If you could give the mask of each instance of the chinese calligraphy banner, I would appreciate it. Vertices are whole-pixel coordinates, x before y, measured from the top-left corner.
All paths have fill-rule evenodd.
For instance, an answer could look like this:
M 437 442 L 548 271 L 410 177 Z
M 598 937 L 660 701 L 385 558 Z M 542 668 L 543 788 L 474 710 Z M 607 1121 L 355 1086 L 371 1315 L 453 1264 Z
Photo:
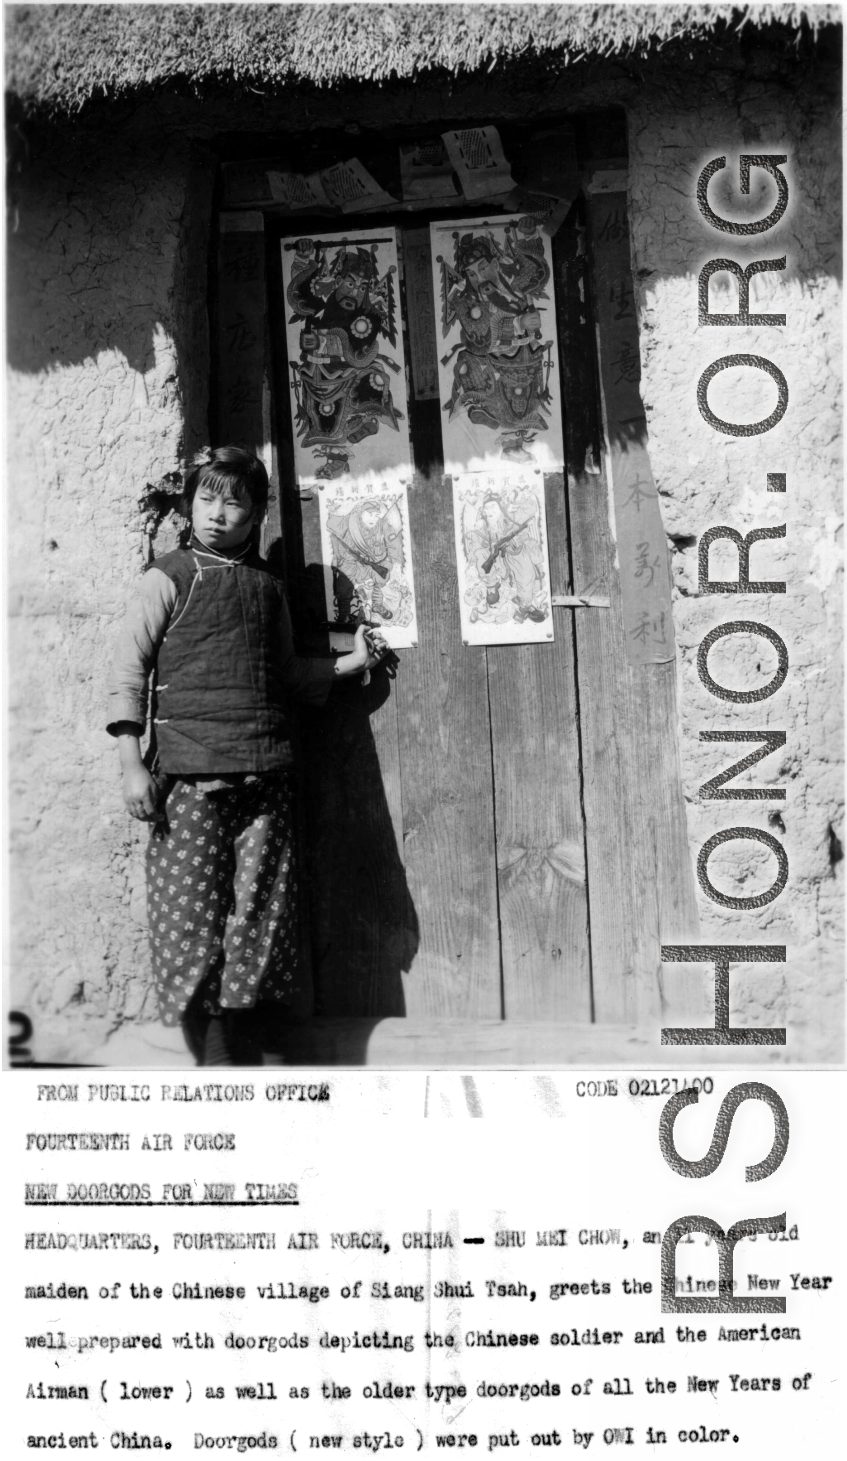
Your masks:
M 279 205 L 292 212 L 301 209 L 325 208 L 331 206 L 319 172 L 306 175 L 290 171 L 270 171 L 267 176 L 274 204 Z
M 406 481 L 396 478 L 367 485 L 347 481 L 334 483 L 319 494 L 322 555 L 324 563 L 331 565 L 331 580 L 327 584 L 327 606 L 330 622 L 347 622 L 362 618 L 378 626 L 392 649 L 416 646 L 417 630 Z
M 435 309 L 440 346 L 439 375 L 445 472 L 452 475 L 461 472 L 503 470 L 513 466 L 553 471 L 564 465 L 557 339 L 552 281 L 550 241 L 533 215 L 525 214 L 485 220 L 452 221 L 431 224 Z
M 458 202 L 460 197 L 451 160 L 441 137 L 423 139 L 415 143 L 402 145 L 399 150 L 402 191 L 405 201 L 424 200 Z
M 291 375 L 289 383 L 296 474 L 300 485 L 316 485 L 348 475 L 358 483 L 377 483 L 388 473 L 411 477 L 405 361 L 397 284 L 398 273 L 396 232 L 388 229 L 281 240 L 288 357 Z
M 409 342 L 414 393 L 417 400 L 439 399 L 436 325 L 432 299 L 431 278 L 430 236 L 427 228 L 406 230 L 403 237 L 403 255 L 405 294 L 409 321 Z
M 363 166 L 356 157 L 337 163 L 321 171 L 320 178 L 322 186 L 331 204 L 346 213 L 359 212 L 393 205 L 395 201 L 379 184 Z
M 600 366 L 605 425 L 609 445 L 607 468 L 611 476 L 622 605 L 628 661 L 634 665 L 670 661 L 675 655 L 668 548 L 648 453 L 646 421 L 640 391 L 640 356 L 631 267 L 625 191 L 620 191 L 620 174 L 607 174 L 612 191 L 603 191 L 603 174 L 595 178 L 590 201 L 590 219 L 594 259 Z
M 469 201 L 480 201 L 510 192 L 515 186 L 497 129 L 493 125 L 480 128 L 468 128 L 445 132 L 442 136 L 450 161 L 457 172 L 465 199 Z
M 550 641 L 554 638 L 549 570 L 543 476 L 539 470 L 516 469 L 511 472 L 458 474 L 453 477 L 453 500 L 462 641 L 473 646 Z

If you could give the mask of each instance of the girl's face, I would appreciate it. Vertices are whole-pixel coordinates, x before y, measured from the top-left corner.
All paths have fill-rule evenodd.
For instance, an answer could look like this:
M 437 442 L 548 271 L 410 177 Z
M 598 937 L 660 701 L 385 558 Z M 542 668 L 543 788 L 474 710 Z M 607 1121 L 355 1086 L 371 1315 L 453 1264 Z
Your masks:
M 201 485 L 196 490 L 192 505 L 192 527 L 197 536 L 210 547 L 221 549 L 233 548 L 246 541 L 254 524 L 258 519 L 258 513 L 249 500 L 239 500 L 230 489 Z

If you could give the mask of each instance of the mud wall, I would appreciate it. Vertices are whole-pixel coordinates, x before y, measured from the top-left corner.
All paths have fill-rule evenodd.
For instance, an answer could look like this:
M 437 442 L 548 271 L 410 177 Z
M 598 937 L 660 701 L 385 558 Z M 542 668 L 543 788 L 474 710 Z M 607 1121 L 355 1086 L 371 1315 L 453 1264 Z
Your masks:
M 31 1015 L 36 1056 L 60 1061 L 87 1056 L 121 1022 L 156 1017 L 147 968 L 143 876 L 144 827 L 130 822 L 122 808 L 114 743 L 102 731 L 105 678 L 115 622 L 157 536 L 166 548 L 174 527 L 166 509 L 182 453 L 205 436 L 208 369 L 204 299 L 185 281 L 205 277 L 211 174 L 186 141 L 146 129 L 98 147 L 63 143 L 44 149 L 13 185 L 10 245 L 8 433 L 9 654 L 12 1004 Z
M 650 454 L 672 552 L 680 679 L 681 749 L 693 859 L 722 828 L 745 827 L 763 831 L 786 851 L 790 875 L 781 894 L 756 908 L 726 906 L 700 887 L 701 941 L 787 945 L 787 963 L 750 966 L 732 973 L 731 1020 L 743 1025 L 787 1025 L 794 1058 L 838 1055 L 841 1037 L 842 819 L 842 638 L 841 393 L 840 168 L 836 108 L 826 94 L 793 95 L 751 83 L 739 92 L 672 112 L 647 105 L 630 109 L 633 262 L 640 307 L 643 389 L 650 431 Z M 767 432 L 736 436 L 712 428 L 697 409 L 697 381 L 711 363 L 733 353 L 765 357 L 782 371 L 789 393 L 783 418 Z M 720 698 L 705 688 L 697 667 L 698 649 L 711 628 L 730 621 L 762 622 L 784 640 L 789 666 L 784 685 L 767 698 L 745 703 Z M 753 275 L 750 310 L 785 316 L 785 325 L 699 326 L 697 275 L 706 260 L 724 257 L 745 266 L 755 260 L 784 260 L 784 267 Z M 785 592 L 701 594 L 698 583 L 698 539 L 719 524 L 745 535 L 754 529 L 784 529 L 784 537 L 758 542 L 751 550 L 750 580 L 785 583 Z M 706 162 L 725 154 L 728 164 L 709 187 L 714 211 L 738 220 L 766 218 L 778 197 L 775 181 L 755 167 L 750 197 L 739 193 L 737 159 L 741 154 L 784 154 L 790 201 L 783 217 L 763 234 L 740 238 L 708 226 L 695 200 L 696 179 Z M 715 847 L 705 870 L 714 889 L 732 900 L 752 899 L 769 891 L 780 873 L 775 851 L 745 835 Z M 777 648 L 760 634 L 740 634 L 714 644 L 707 665 L 716 682 L 737 692 L 761 690 L 777 669 Z M 752 751 L 755 744 L 704 742 L 701 732 L 762 730 L 784 731 L 786 744 L 730 783 L 733 787 L 785 789 L 784 800 L 711 800 L 700 796 L 702 784 Z M 778 385 L 761 369 L 722 370 L 709 387 L 708 405 L 723 420 L 746 425 L 767 418 L 777 405 Z M 724 541 L 710 548 L 710 577 L 728 582 L 738 579 L 738 549 Z M 722 271 L 710 286 L 711 312 L 738 312 L 738 282 Z M 712 969 L 670 965 L 668 978 L 709 981 Z M 785 474 L 785 492 L 768 491 L 768 474 Z

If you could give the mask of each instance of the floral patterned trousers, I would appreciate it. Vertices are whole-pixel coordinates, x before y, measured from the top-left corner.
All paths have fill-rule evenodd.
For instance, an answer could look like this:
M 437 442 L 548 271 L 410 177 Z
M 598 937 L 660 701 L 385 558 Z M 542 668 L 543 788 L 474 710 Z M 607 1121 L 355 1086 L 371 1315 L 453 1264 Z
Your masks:
M 281 771 L 220 790 L 204 792 L 188 781 L 177 780 L 164 803 L 165 818 L 152 829 L 147 856 L 148 918 L 152 958 L 161 1015 L 165 1025 L 178 1025 L 191 1001 L 207 1015 L 252 1008 L 259 1001 L 283 1005 L 297 1002 L 303 995 L 304 974 L 296 905 L 297 877 L 294 862 L 292 774 Z

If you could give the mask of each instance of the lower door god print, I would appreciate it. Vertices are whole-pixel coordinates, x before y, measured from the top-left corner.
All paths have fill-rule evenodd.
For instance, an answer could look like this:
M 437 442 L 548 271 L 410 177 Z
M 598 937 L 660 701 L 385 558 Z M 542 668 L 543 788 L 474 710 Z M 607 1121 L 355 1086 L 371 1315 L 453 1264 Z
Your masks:
M 488 644 L 542 642 L 554 639 L 545 514 L 543 475 L 539 472 L 515 470 L 509 473 L 467 473 L 452 478 L 462 637 L 466 644 Z
M 393 480 L 368 484 L 340 481 L 320 492 L 320 513 L 323 562 L 331 565 L 331 589 L 328 581 L 329 619 L 344 622 L 363 619 L 378 626 L 392 649 L 414 646 L 418 641 L 410 544 L 408 508 L 405 481 Z

